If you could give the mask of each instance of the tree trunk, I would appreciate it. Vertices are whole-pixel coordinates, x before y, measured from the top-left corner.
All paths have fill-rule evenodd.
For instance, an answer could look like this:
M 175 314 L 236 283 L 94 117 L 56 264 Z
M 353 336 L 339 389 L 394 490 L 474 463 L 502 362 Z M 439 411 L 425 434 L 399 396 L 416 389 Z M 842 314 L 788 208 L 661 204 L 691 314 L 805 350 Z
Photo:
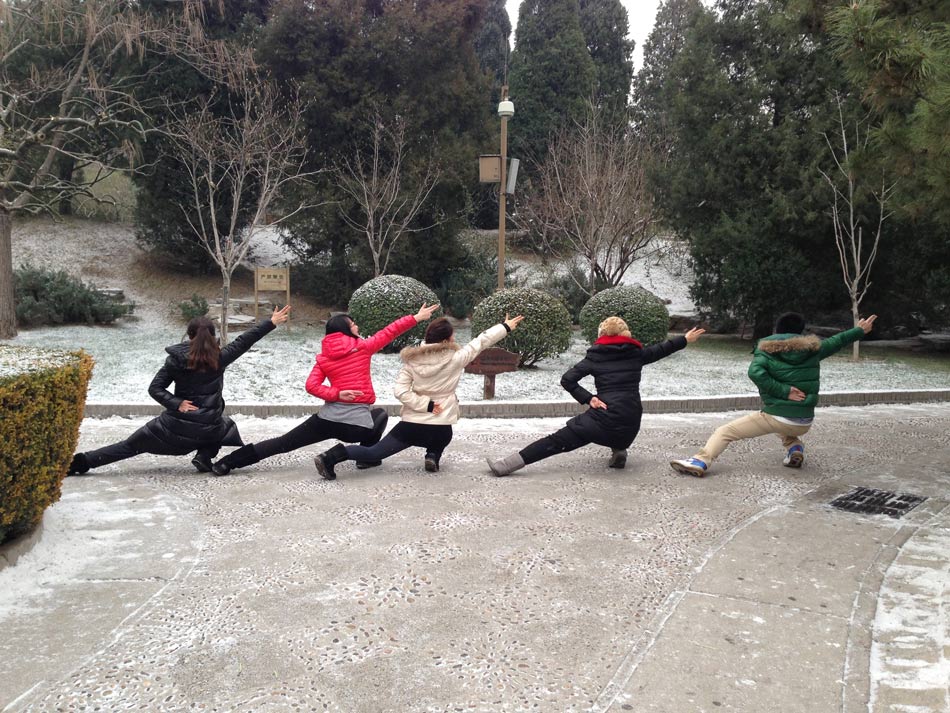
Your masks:
M 852 308 L 853 326 L 857 327 L 860 319 L 859 312 L 859 306 L 857 302 L 852 301 Z M 860 358 L 860 340 L 856 340 L 852 346 L 852 361 L 857 362 Z
M 220 321 L 220 343 L 223 348 L 228 342 L 228 322 L 229 310 L 230 288 L 230 276 L 226 274 L 223 276 L 222 293 L 222 303 Z
M 0 207 L 0 339 L 11 339 L 17 335 L 17 325 L 15 307 L 14 285 L 12 255 L 12 214 Z

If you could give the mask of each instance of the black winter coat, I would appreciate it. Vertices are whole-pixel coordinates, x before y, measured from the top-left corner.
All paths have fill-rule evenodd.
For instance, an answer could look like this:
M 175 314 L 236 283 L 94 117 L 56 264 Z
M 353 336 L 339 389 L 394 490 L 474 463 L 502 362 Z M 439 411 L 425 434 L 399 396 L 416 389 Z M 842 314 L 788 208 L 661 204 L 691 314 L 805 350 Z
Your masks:
M 686 347 L 687 343 L 685 337 L 680 336 L 645 348 L 635 340 L 625 337 L 602 337 L 589 348 L 584 359 L 562 375 L 561 385 L 579 403 L 588 404 L 595 395 L 608 406 L 607 410 L 591 408 L 570 420 L 566 426 L 587 441 L 614 448 L 627 448 L 638 434 L 642 413 L 639 386 L 642 367 L 658 360 Z M 592 394 L 578 383 L 581 379 L 593 374 L 596 394 Z
M 166 347 L 167 357 L 164 365 L 154 377 L 148 389 L 149 395 L 167 409 L 162 414 L 144 425 L 129 438 L 144 452 L 163 455 L 183 455 L 204 446 L 215 445 L 244 445 L 237 427 L 230 418 L 223 415 L 225 404 L 222 393 L 224 370 L 255 343 L 276 327 L 269 319 L 265 319 L 221 349 L 218 371 L 200 372 L 187 367 L 190 342 L 186 341 Z M 190 401 L 198 408 L 194 411 L 181 412 L 177 409 L 184 400 Z M 174 381 L 175 387 L 174 395 L 167 389 Z

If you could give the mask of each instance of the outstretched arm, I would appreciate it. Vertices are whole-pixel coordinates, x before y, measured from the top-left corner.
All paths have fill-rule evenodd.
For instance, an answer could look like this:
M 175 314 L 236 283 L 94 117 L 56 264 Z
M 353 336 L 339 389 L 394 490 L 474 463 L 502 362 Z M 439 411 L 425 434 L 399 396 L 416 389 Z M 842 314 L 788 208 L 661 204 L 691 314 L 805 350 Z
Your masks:
M 876 315 L 871 315 L 870 317 L 859 320 L 855 327 L 823 340 L 819 348 L 819 359 L 823 359 L 835 353 L 845 347 L 862 338 L 873 329 L 873 325 L 877 317 Z
M 677 351 L 684 349 L 689 342 L 686 336 L 677 336 L 672 339 L 647 347 L 642 350 L 641 358 L 644 365 L 652 363 L 670 355 Z M 705 330 L 690 330 L 690 332 L 696 332 L 703 333 Z M 698 339 L 698 333 L 693 340 Z
M 241 335 L 222 349 L 219 361 L 220 368 L 224 368 L 242 355 L 255 343 L 275 329 L 277 325 L 286 322 L 291 308 L 288 305 L 281 309 L 275 309 L 271 317 L 260 322 L 251 329 Z
M 431 318 L 432 314 L 439 308 L 439 304 L 428 305 L 424 304 L 415 315 L 409 315 L 398 319 L 362 342 L 362 348 L 374 354 L 389 344 L 398 337 L 418 324 Z
M 484 331 L 453 355 L 453 361 L 459 363 L 464 367 L 473 361 L 480 353 L 503 339 L 523 321 L 523 316 L 510 317 L 506 315 L 505 321 Z

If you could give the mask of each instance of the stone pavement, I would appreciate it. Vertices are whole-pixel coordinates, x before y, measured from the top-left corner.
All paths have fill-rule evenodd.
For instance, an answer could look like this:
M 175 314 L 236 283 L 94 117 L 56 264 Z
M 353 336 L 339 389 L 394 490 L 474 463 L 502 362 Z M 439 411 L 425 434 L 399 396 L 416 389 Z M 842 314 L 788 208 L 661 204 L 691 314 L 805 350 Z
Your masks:
M 648 416 L 625 471 L 607 470 L 605 449 L 590 447 L 536 464 L 507 479 L 492 478 L 483 456 L 511 451 L 563 424 L 563 419 L 464 420 L 438 474 L 423 471 L 420 452 L 411 449 L 370 472 L 342 466 L 337 482 L 322 482 L 311 465 L 316 446 L 222 478 L 192 474 L 187 459 L 144 456 L 65 481 L 63 500 L 48 511 L 38 544 L 0 573 L 0 705 L 3 711 L 599 711 L 950 712 L 950 404 L 822 409 L 807 441 L 807 461 L 800 471 L 781 467 L 778 439 L 733 444 L 705 480 L 675 475 L 666 461 L 690 454 L 726 414 Z M 905 492 L 929 498 L 901 519 L 842 512 L 827 503 L 856 485 Z M 83 422 L 82 448 L 123 438 L 142 420 L 113 419 Z M 276 435 L 293 420 L 242 420 L 246 441 Z

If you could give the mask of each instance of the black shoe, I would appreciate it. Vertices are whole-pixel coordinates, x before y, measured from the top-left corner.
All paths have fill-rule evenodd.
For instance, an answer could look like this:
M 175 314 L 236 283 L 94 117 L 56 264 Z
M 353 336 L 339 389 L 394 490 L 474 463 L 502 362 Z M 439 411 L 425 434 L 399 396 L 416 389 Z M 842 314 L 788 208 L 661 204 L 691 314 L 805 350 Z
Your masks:
M 222 459 L 212 465 L 210 471 L 216 476 L 225 476 L 229 474 L 231 470 L 230 466 L 226 463 L 226 459 Z
M 82 475 L 86 473 L 90 470 L 90 466 L 84 453 L 78 453 L 74 455 L 66 475 L 69 476 Z
M 425 470 L 428 472 L 439 472 L 439 458 L 432 454 L 427 453 L 425 457 L 424 464 Z
M 336 480 L 336 474 L 334 469 L 335 465 L 346 460 L 347 456 L 345 446 L 338 444 L 324 453 L 315 457 L 314 462 L 318 471 L 325 480 Z
M 382 465 L 382 461 L 380 460 L 378 461 L 367 462 L 363 461 L 357 461 L 355 465 L 357 469 L 361 470 L 366 469 L 377 467 Z
M 608 468 L 621 469 L 625 468 L 627 457 L 627 451 L 624 449 L 613 449 L 611 457 L 608 464 Z
M 212 471 L 213 467 L 210 456 L 206 454 L 198 453 L 192 460 L 192 464 L 199 473 L 207 473 Z

